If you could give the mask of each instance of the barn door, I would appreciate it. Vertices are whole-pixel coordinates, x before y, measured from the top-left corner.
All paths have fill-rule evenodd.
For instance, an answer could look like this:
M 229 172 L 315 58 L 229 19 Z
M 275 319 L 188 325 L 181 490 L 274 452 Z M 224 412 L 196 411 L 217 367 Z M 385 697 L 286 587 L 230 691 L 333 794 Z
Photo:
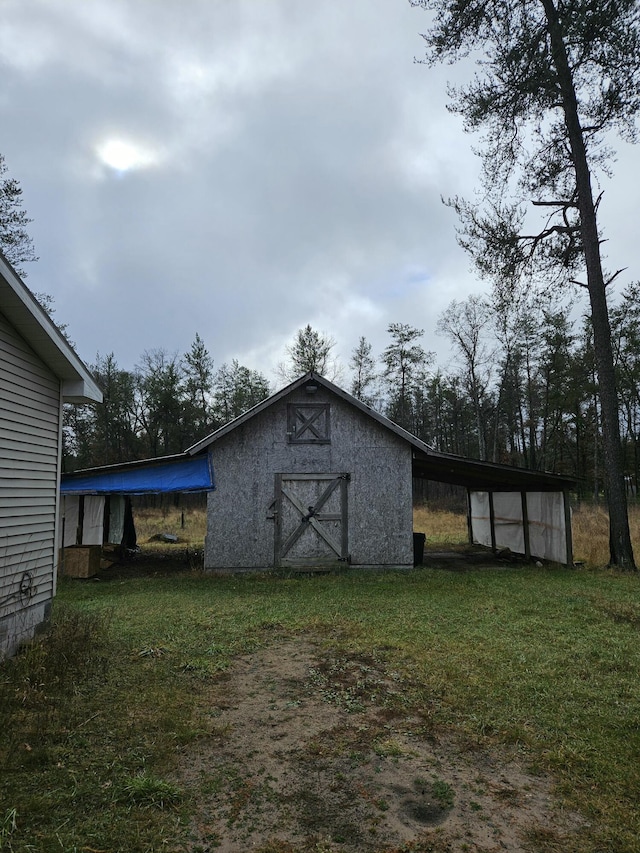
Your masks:
M 347 503 L 349 474 L 276 474 L 275 491 L 275 566 L 306 566 L 325 565 L 341 561 L 348 561 Z

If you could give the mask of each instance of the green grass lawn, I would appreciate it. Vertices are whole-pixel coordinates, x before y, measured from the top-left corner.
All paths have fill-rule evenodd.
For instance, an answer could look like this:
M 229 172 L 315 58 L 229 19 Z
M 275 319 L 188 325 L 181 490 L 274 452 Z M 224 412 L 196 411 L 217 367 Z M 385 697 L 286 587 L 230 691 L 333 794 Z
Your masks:
M 530 758 L 531 765 L 552 772 L 569 807 L 581 810 L 591 825 L 580 837 L 580 853 L 638 853 L 640 838 L 640 580 L 626 575 L 558 569 L 521 568 L 458 572 L 419 569 L 408 573 L 352 573 L 294 578 L 256 576 L 219 578 L 193 574 L 60 582 L 51 637 L 0 668 L 0 851 L 154 851 L 178 849 L 192 803 L 170 780 L 178 750 L 206 735 L 197 704 L 198 695 L 232 663 L 234 656 L 269 642 L 276 635 L 312 632 L 334 651 L 368 654 L 401 673 L 405 708 L 417 711 L 434 730 L 446 729 L 481 744 L 518 744 Z

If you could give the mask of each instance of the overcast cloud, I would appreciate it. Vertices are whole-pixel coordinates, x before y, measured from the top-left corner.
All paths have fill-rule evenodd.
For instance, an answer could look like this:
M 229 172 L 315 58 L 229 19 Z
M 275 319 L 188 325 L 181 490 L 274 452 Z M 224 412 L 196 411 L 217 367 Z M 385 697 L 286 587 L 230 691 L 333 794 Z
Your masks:
M 470 274 L 468 260 L 455 241 L 455 215 L 441 204 L 441 196 L 472 195 L 478 167 L 459 119 L 445 110 L 448 67 L 434 70 L 413 62 L 423 52 L 419 32 L 427 26 L 425 13 L 397 0 L 2 0 L 0 27 L 0 146 L 11 176 L 21 182 L 39 262 L 27 265 L 29 287 L 54 296 L 57 321 L 66 323 L 84 361 L 113 352 L 120 366 L 132 369 L 144 350 L 160 348 L 183 354 L 199 332 L 218 366 L 235 358 L 277 383 L 273 370 L 298 329 L 307 324 L 334 337 L 345 366 L 361 334 L 372 342 L 376 355 L 388 344 L 387 324 L 399 321 L 426 329 L 423 345 L 446 358 L 446 346 L 434 333 L 437 317 L 450 301 L 484 289 Z M 612 266 L 630 268 L 623 284 L 637 277 L 636 194 L 631 191 L 638 152 L 625 148 L 602 207 Z

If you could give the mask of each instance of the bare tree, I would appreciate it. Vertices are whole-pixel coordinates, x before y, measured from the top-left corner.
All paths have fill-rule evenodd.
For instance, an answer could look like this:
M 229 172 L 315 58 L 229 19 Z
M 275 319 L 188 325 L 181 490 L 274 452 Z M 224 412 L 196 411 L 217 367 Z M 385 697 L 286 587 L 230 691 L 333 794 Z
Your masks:
M 185 443 L 183 398 L 184 392 L 184 374 L 180 357 L 175 353 L 170 355 L 163 347 L 146 351 L 142 354 L 140 365 L 136 366 L 136 390 L 138 405 L 138 414 L 142 427 L 142 433 L 149 456 L 157 456 L 181 452 Z
M 485 395 L 492 378 L 492 350 L 482 335 L 492 324 L 491 308 L 485 299 L 471 294 L 464 302 L 453 300 L 445 311 L 440 315 L 437 325 L 438 332 L 448 338 L 463 361 L 463 379 L 472 402 L 476 420 L 479 459 L 487 460 L 486 422 L 484 409 Z

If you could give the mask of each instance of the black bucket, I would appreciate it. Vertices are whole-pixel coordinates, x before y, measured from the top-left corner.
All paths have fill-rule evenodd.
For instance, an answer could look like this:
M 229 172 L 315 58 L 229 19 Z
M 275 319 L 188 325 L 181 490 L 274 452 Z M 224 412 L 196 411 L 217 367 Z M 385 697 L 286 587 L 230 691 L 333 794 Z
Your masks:
M 413 534 L 413 551 L 414 557 L 413 562 L 414 566 L 422 565 L 424 558 L 424 548 L 427 534 L 415 532 Z

